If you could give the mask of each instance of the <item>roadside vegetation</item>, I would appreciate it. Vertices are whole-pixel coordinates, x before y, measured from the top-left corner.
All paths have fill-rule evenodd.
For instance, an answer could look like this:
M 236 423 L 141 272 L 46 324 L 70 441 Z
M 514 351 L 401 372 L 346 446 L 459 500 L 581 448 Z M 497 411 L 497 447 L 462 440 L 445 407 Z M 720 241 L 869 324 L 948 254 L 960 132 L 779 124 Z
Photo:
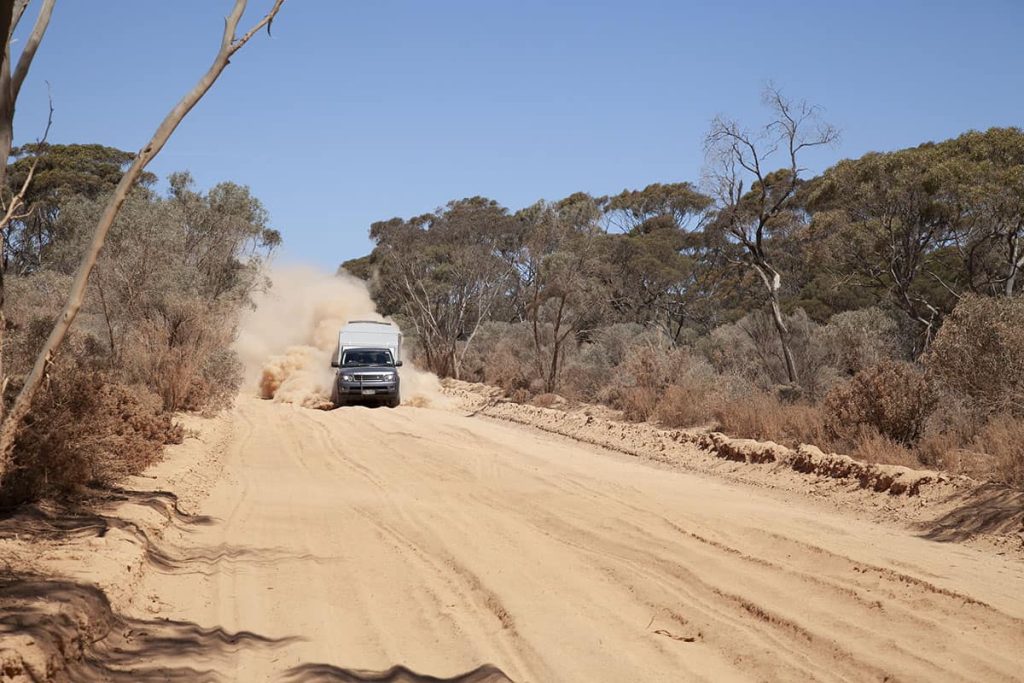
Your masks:
M 50 24 L 56 0 L 8 0 L 0 8 L 0 190 L 0 509 L 45 496 L 68 497 L 90 485 L 110 484 L 153 463 L 165 444 L 182 440 L 182 430 L 170 417 L 175 410 L 214 411 L 233 399 L 241 378 L 240 364 L 229 349 L 238 315 L 260 283 L 260 264 L 281 239 L 267 224 L 266 211 L 245 187 L 223 182 L 206 192 L 197 191 L 187 173 L 172 174 L 166 194 L 156 191 L 156 178 L 145 170 L 187 115 L 215 83 L 233 57 L 253 36 L 270 26 L 285 0 L 278 0 L 242 35 L 238 30 L 248 2 L 236 0 L 224 22 L 219 47 L 209 67 L 157 125 L 151 138 L 134 154 L 98 145 L 53 145 L 47 143 L 54 107 L 37 142 L 13 148 L 15 111 L 20 92 Z M 24 38 L 14 37 L 31 4 L 36 12 L 34 25 Z
M 215 411 L 233 400 L 241 380 L 241 365 L 230 348 L 239 314 L 262 283 L 261 264 L 279 242 L 279 234 L 268 226 L 267 212 L 247 188 L 228 182 L 198 192 L 187 172 L 171 175 L 167 192 L 157 192 L 157 178 L 149 175 L 133 190 L 113 226 L 92 277 L 84 305 L 61 353 L 54 360 L 13 451 L 13 464 L 0 495 L 0 503 L 8 504 L 44 495 L 66 495 L 84 483 L 108 483 L 137 472 L 157 459 L 164 444 L 181 441 L 183 431 L 170 419 L 173 411 Z M 12 402 L 58 314 L 98 215 L 132 154 L 97 145 L 44 145 L 16 150 L 17 159 L 9 169 L 9 184 L 19 187 L 30 163 L 36 164 L 35 177 L 19 218 L 10 222 L 4 237 L 6 318 L 3 364 L 10 378 L 4 398 Z
M 1024 132 L 1016 128 L 966 132 L 955 139 L 842 161 L 815 177 L 805 177 L 801 159 L 811 147 L 830 144 L 837 136 L 813 108 L 767 91 L 767 124 L 751 131 L 728 119 L 716 119 L 706 139 L 707 173 L 700 181 L 656 184 L 606 197 L 580 193 L 513 211 L 483 197 L 454 200 L 428 215 L 376 222 L 369 232 L 376 246 L 368 256 L 341 264 L 343 269 L 368 281 L 381 313 L 399 318 L 424 366 L 441 375 L 498 385 L 514 400 L 550 403 L 554 393 L 573 401 L 601 403 L 621 411 L 626 420 L 651 420 L 670 427 L 714 427 L 735 436 L 814 445 L 873 461 L 943 469 L 1020 486 L 1024 481 L 1024 338 Z

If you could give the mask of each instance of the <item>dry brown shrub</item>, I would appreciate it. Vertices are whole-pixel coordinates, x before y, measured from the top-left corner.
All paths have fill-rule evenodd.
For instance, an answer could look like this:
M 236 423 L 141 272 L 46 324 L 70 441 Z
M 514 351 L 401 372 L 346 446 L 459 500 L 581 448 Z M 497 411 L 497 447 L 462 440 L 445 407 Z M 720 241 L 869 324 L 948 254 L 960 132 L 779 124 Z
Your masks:
M 544 408 L 550 408 L 563 401 L 562 397 L 553 393 L 544 393 L 534 397 L 532 401 L 533 405 Z
M 231 406 L 240 389 L 244 374 L 244 367 L 236 352 L 230 349 L 224 349 L 211 353 L 205 360 L 201 373 L 192 380 L 183 409 L 195 411 L 208 415 L 214 414 Z
M 968 397 L 991 413 L 1008 412 L 1020 415 L 1024 410 L 1024 306 L 1023 297 L 1001 298 L 965 296 L 946 319 L 933 342 L 926 360 L 929 370 L 948 388 L 961 395 Z
M 640 386 L 622 388 L 617 393 L 617 397 L 613 404 L 615 408 L 622 411 L 623 417 L 626 421 L 640 422 L 645 421 L 653 415 L 658 405 L 659 399 L 659 393 L 655 388 Z
M 668 382 L 672 372 L 667 368 L 669 350 L 648 344 L 635 346 L 617 367 L 608 387 L 603 393 L 605 400 L 615 408 L 622 411 L 623 417 L 629 421 L 645 421 L 652 416 L 657 406 L 659 396 Z
M 666 389 L 657 404 L 654 415 L 659 423 L 670 428 L 676 428 L 706 425 L 714 419 L 716 407 L 743 393 L 739 386 L 749 389 L 749 385 L 738 378 L 718 375 L 705 363 L 696 363 Z
M 233 318 L 228 311 L 205 307 L 199 301 L 177 301 L 164 310 L 160 319 L 142 321 L 127 334 L 119 351 L 117 365 L 128 382 L 145 384 L 163 399 L 163 408 L 168 411 L 181 410 L 211 412 L 229 406 L 242 381 L 242 366 L 236 355 L 229 347 L 234 333 Z
M 507 394 L 528 387 L 536 371 L 532 355 L 532 337 L 527 325 L 520 323 L 515 324 L 493 321 L 483 323 L 468 348 L 463 346 L 460 351 L 464 354 L 459 376 L 467 381 L 483 382 L 504 389 Z M 416 339 L 412 337 L 410 348 L 419 349 Z
M 565 367 L 562 373 L 562 379 L 558 389 L 563 395 L 576 401 L 591 402 L 600 402 L 601 392 L 605 389 L 610 370 L 584 362 L 577 361 Z
M 773 385 L 785 380 L 784 368 L 775 354 L 775 337 L 768 337 L 766 328 L 762 323 L 765 317 L 758 312 L 736 322 L 719 326 L 708 335 L 699 340 L 698 348 L 711 365 L 720 373 L 743 377 L 762 389 L 767 389 Z
M 508 391 L 524 388 L 530 384 L 526 366 L 517 356 L 507 344 L 500 344 L 496 349 L 494 354 L 490 357 L 484 371 L 483 379 L 488 383 L 498 386 Z
M 118 384 L 100 371 L 79 368 L 67 360 L 52 369 L 50 382 L 37 397 L 15 446 L 14 465 L 0 496 L 0 505 L 6 506 L 45 496 L 64 495 L 86 484 L 106 485 L 140 471 L 159 459 L 164 444 L 181 442 L 184 432 L 162 409 L 162 400 L 144 387 Z
M 884 361 L 877 365 L 857 373 L 851 380 L 834 388 L 826 397 L 823 408 L 828 433 L 835 438 L 854 443 L 863 426 L 873 427 L 880 434 L 895 442 L 908 446 L 915 444 L 921 436 L 925 420 L 935 407 L 936 397 L 924 374 L 908 362 Z
M 829 450 L 833 448 L 833 440 L 829 438 L 822 413 L 818 406 L 804 403 L 782 404 L 781 417 L 780 421 L 782 425 L 780 442 L 793 447 L 803 444 L 815 445 L 823 449 Z
M 822 330 L 822 342 L 826 348 L 829 360 L 841 376 L 851 376 L 883 361 L 896 359 L 900 351 L 897 322 L 875 306 L 863 309 L 843 312 L 832 316 L 828 323 Z
M 736 322 L 720 326 L 698 342 L 697 346 L 708 360 L 720 373 L 742 377 L 765 391 L 789 382 L 779 336 L 772 317 L 763 310 L 754 310 Z M 824 394 L 834 381 L 835 370 L 828 365 L 828 354 L 821 328 L 809 318 L 803 310 L 798 309 L 791 315 L 786 316 L 786 323 L 790 333 L 790 346 L 801 382 L 802 393 L 809 397 L 818 397 Z
M 916 459 L 922 464 L 932 468 L 946 470 L 959 473 L 966 473 L 963 466 L 963 450 L 964 443 L 957 433 L 948 431 L 933 433 L 926 433 L 915 446 Z
M 978 425 L 968 434 L 961 431 L 948 431 L 925 435 L 916 448 L 918 459 L 926 465 L 981 480 L 992 481 L 1019 488 L 1024 487 L 1024 425 L 1018 417 L 1008 413 L 1002 413 L 989 418 L 982 424 Z
M 924 465 L 960 473 L 965 473 L 974 469 L 970 462 L 974 459 L 967 450 L 987 420 L 986 413 L 970 400 L 947 391 L 939 392 L 935 409 L 926 421 L 922 437 L 916 446 L 917 458 Z
M 530 391 L 521 388 L 511 391 L 508 395 L 512 402 L 523 404 L 528 403 L 530 399 Z
M 674 348 L 653 344 L 649 340 L 634 347 L 621 364 L 617 366 L 609 384 L 601 394 L 604 401 L 622 412 L 625 419 L 633 421 L 644 421 L 656 417 L 666 423 L 689 419 L 684 415 L 674 418 L 672 406 L 661 406 L 667 400 L 682 410 L 689 412 L 689 407 L 679 402 L 685 392 L 701 402 L 709 402 L 710 398 L 697 398 L 710 392 L 716 374 L 707 362 L 694 357 L 685 349 Z
M 713 405 L 712 398 L 704 387 L 689 384 L 685 386 L 677 385 L 669 386 L 658 403 L 654 412 L 656 419 L 661 425 L 671 428 L 691 427 L 705 424 L 713 418 Z

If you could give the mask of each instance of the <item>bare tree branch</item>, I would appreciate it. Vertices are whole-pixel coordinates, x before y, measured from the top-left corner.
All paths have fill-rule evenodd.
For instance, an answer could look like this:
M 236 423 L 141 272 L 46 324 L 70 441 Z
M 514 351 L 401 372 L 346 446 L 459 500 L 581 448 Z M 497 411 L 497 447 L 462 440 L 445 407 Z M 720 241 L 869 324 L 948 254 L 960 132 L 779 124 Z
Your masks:
M 4 392 L 9 380 L 7 376 L 3 362 L 3 346 L 6 323 L 4 312 L 5 294 L 5 272 L 10 233 L 8 229 L 11 222 L 16 219 L 22 220 L 29 216 L 31 212 L 17 213 L 20 207 L 24 205 L 24 199 L 34 177 L 40 158 L 37 154 L 18 193 L 13 196 L 9 203 L 4 204 L 4 215 L 0 222 L 0 235 L 2 235 L 2 244 L 0 244 L 0 418 L 4 413 Z M 37 141 L 37 148 L 45 143 L 52 125 L 54 111 L 51 97 L 50 97 L 47 123 L 42 136 Z M 0 186 L 0 198 L 2 198 L 2 186 Z M 4 459 L 0 456 L 0 467 Z M 3 166 L 6 170 L 6 158 Z
M 29 37 L 22 51 L 12 77 L 10 87 L 10 97 L 12 101 L 16 101 L 22 85 L 36 53 L 49 24 L 56 0 L 44 0 L 32 32 Z
M 33 160 L 25 179 L 18 193 L 13 196 L 8 204 L 0 198 L 5 214 L 0 220 L 0 232 L 5 232 L 10 222 L 15 218 L 25 218 L 28 214 L 15 214 L 15 212 L 24 204 L 24 198 L 31 184 L 41 156 L 37 154 Z M 37 146 L 41 146 L 46 140 L 52 126 L 54 110 L 51 97 L 47 123 L 42 136 L 37 141 Z M 2 310 L 0 310 L 0 319 L 2 319 Z M 2 300 L 0 300 L 0 307 L 2 307 Z M 2 411 L 2 404 L 0 404 L 0 411 Z M 0 280 L 2 280 L 2 274 L 0 274 Z

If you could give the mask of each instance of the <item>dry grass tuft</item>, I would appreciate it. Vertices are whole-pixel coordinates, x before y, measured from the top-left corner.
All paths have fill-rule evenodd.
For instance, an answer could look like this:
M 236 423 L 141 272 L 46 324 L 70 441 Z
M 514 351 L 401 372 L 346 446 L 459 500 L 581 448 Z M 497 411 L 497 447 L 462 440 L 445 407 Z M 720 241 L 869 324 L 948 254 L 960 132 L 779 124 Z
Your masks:
M 622 388 L 617 393 L 617 399 L 612 403 L 613 407 L 622 411 L 624 419 L 633 422 L 644 422 L 653 415 L 659 403 L 659 392 L 651 387 L 639 386 Z
M 662 425 L 669 428 L 681 428 L 705 425 L 713 419 L 713 397 L 705 386 L 689 384 L 687 385 L 673 385 L 668 387 L 655 409 L 654 414 L 658 422 Z
M 921 467 L 914 450 L 891 439 L 869 426 L 862 426 L 853 443 L 851 455 L 870 463 L 900 465 L 908 467 Z
M 547 408 L 551 408 L 559 404 L 564 403 L 564 399 L 558 395 L 553 393 L 544 393 L 538 395 L 533 398 L 532 403 L 538 407 Z
M 827 450 L 831 447 L 832 440 L 827 436 L 821 412 L 816 406 L 802 403 L 786 404 L 769 394 L 758 392 L 742 399 L 735 399 L 722 404 L 714 412 L 720 430 L 734 436 L 773 441 L 793 448 L 803 443 L 815 445 Z
M 1000 414 L 989 420 L 979 433 L 974 442 L 974 449 L 987 455 L 989 475 L 992 480 L 1012 486 L 1024 487 L 1024 423 L 1020 419 L 1008 414 Z

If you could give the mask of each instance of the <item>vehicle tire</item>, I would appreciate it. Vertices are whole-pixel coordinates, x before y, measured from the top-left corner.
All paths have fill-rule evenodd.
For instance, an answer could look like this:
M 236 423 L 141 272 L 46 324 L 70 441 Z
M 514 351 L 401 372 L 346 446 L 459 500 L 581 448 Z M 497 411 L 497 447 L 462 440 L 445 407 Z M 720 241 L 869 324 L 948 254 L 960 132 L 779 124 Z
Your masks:
M 394 397 L 396 398 L 389 399 L 386 405 L 390 408 L 397 408 L 401 402 L 400 397 Z

